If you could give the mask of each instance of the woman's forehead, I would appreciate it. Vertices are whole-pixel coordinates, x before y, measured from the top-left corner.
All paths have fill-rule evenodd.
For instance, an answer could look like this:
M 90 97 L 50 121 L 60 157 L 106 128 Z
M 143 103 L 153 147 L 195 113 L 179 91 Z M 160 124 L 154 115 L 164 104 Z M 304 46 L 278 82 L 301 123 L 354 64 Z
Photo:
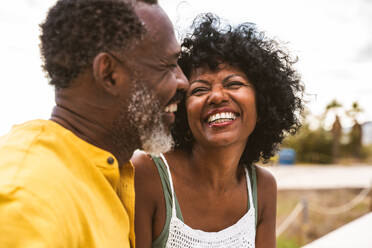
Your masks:
M 215 68 L 211 69 L 208 65 L 204 65 L 193 69 L 190 74 L 190 80 L 194 78 L 201 77 L 207 77 L 216 75 L 221 73 L 233 73 L 242 76 L 246 76 L 244 72 L 238 67 L 232 65 L 228 63 L 221 63 Z

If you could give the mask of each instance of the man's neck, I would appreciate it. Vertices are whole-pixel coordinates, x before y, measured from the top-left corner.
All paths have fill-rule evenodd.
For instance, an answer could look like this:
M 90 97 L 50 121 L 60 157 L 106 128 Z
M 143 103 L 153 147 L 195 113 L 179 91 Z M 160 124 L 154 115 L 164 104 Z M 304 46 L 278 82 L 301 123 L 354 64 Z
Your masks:
M 114 141 L 112 143 L 111 136 L 109 130 L 101 125 L 100 123 L 93 121 L 89 118 L 78 113 L 77 113 L 70 109 L 60 105 L 54 107 L 52 114 L 51 120 L 59 124 L 72 132 L 77 136 L 87 142 L 111 153 L 115 156 L 120 166 L 127 162 L 130 158 L 135 149 L 131 149 L 127 147 L 115 147 Z

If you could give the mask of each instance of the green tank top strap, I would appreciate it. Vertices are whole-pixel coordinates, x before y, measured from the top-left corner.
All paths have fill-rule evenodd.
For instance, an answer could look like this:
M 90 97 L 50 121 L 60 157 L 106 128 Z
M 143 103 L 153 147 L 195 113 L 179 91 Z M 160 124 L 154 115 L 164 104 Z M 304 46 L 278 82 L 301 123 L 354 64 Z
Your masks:
M 169 227 L 172 214 L 172 194 L 170 185 L 169 176 L 167 171 L 166 166 L 163 161 L 160 157 L 152 156 L 152 158 L 158 170 L 159 175 L 161 180 L 163 191 L 165 201 L 166 211 L 166 218 L 165 222 L 164 227 L 161 233 L 152 243 L 152 248 L 164 248 L 168 239 L 169 231 Z M 180 208 L 179 204 L 175 195 L 176 214 L 179 219 L 183 221 L 183 217 Z
M 253 203 L 255 208 L 255 223 L 257 228 L 258 218 L 258 211 L 257 194 L 257 180 L 256 169 L 256 165 L 252 164 L 252 165 L 248 167 L 252 168 L 249 170 L 251 173 L 250 178 L 251 182 L 252 190 Z

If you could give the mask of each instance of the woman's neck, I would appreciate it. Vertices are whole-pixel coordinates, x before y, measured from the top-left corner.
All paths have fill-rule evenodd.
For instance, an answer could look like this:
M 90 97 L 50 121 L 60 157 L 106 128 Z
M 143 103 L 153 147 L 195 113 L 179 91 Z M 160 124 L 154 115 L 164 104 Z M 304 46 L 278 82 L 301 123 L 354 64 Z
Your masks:
M 234 144 L 228 147 L 206 147 L 195 143 L 191 151 L 190 162 L 190 167 L 196 178 L 203 182 L 206 187 L 210 187 L 215 190 L 224 191 L 235 184 L 239 183 L 244 173 L 243 167 L 239 166 L 239 162 L 245 147 L 245 144 Z

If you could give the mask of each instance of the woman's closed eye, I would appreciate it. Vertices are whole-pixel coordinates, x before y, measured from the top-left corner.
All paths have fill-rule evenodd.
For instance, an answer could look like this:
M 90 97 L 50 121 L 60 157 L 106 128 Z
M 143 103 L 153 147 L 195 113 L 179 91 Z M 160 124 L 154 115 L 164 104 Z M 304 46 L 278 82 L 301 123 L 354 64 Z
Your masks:
M 231 82 L 227 82 L 225 85 L 226 88 L 233 89 L 238 89 L 243 86 L 246 86 L 247 84 L 243 82 L 239 81 L 229 81 Z
M 207 87 L 196 87 L 192 89 L 191 90 L 190 96 L 191 95 L 200 95 L 208 91 L 210 89 Z

